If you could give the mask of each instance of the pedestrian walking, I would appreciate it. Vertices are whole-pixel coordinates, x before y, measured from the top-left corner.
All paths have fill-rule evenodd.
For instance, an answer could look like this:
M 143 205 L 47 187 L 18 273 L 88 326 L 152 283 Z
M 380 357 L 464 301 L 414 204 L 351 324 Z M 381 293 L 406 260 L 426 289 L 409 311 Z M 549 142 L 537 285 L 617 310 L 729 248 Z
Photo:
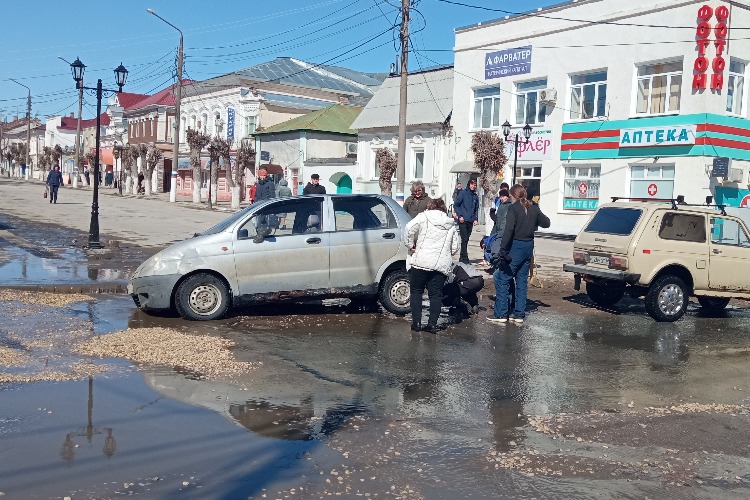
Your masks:
M 461 182 L 457 182 L 456 186 L 453 192 L 452 197 L 454 204 L 459 193 L 462 189 L 462 185 Z
M 114 176 L 112 171 L 107 171 L 105 177 L 105 187 L 112 187 Z
M 420 179 L 412 183 L 411 190 L 411 194 L 405 201 L 403 207 L 412 218 L 425 211 L 430 200 L 429 196 L 425 194 L 425 188 L 423 183 Z
M 319 184 L 319 174 L 312 174 L 311 179 L 308 183 L 303 189 L 303 195 L 322 194 L 326 194 L 326 190 L 325 186 Z
M 276 194 L 275 184 L 272 178 L 269 176 L 266 168 L 259 168 L 257 178 L 255 196 L 255 202 L 261 201 L 274 198 Z
M 467 188 L 460 191 L 454 204 L 453 211 L 453 216 L 458 222 L 459 231 L 461 240 L 461 249 L 459 261 L 467 264 L 469 263 L 468 250 L 469 239 L 472 233 L 473 227 L 477 225 L 478 219 L 479 198 L 476 192 L 477 182 L 475 179 L 471 179 L 468 184 Z
M 441 329 L 437 324 L 440 315 L 444 283 L 453 266 L 453 256 L 458 252 L 460 243 L 454 220 L 447 215 L 447 208 L 442 198 L 430 200 L 426 210 L 407 223 L 404 232 L 404 243 L 407 247 L 411 256 L 409 272 L 411 314 L 412 318 L 411 331 L 422 331 L 421 319 L 422 313 L 422 294 L 427 287 L 430 304 L 428 322 L 425 331 L 435 334 Z
M 490 322 L 505 323 L 511 321 L 517 324 L 522 324 L 525 318 L 530 262 L 533 256 L 534 246 L 534 233 L 539 227 L 546 228 L 550 227 L 550 219 L 542 213 L 538 205 L 527 199 L 527 193 L 524 187 L 517 184 L 511 188 L 510 195 L 515 200 L 508 209 L 506 224 L 501 241 L 498 259 L 498 266 L 493 275 L 496 291 L 496 296 L 493 314 L 487 317 Z M 509 319 L 509 302 L 510 284 L 515 278 L 515 304 L 513 312 Z
M 292 190 L 288 186 L 287 180 L 282 178 L 279 182 L 276 191 L 276 197 L 287 197 L 293 195 Z M 286 213 L 279 213 L 278 215 L 280 227 L 283 231 L 286 229 Z
M 83 170 L 83 174 L 86 180 L 86 184 L 89 185 L 90 185 L 90 177 L 89 170 L 88 166 L 84 166 Z
M 49 202 L 57 204 L 58 194 L 58 190 L 61 185 L 63 185 L 63 178 L 58 165 L 55 165 L 52 171 L 49 172 L 46 182 L 50 192 L 49 195 Z

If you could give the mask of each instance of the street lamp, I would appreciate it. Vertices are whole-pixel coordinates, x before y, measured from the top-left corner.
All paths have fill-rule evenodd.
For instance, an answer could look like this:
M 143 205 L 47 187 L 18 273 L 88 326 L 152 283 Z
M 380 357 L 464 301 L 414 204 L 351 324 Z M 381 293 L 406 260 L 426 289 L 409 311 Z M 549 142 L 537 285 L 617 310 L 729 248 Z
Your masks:
M 176 188 L 178 173 L 180 131 L 179 127 L 180 121 L 180 113 L 182 82 L 183 60 L 183 35 L 180 29 L 157 14 L 152 9 L 148 8 L 147 12 L 153 15 L 165 23 L 179 32 L 180 36 L 178 51 L 177 72 L 177 79 L 175 97 L 175 112 L 173 129 L 173 146 L 172 165 L 170 185 L 170 202 L 176 202 Z
M 24 87 L 28 90 L 26 119 L 27 123 L 27 135 L 26 160 L 25 158 L 26 170 L 25 177 L 27 181 L 30 174 L 30 161 L 29 157 L 30 153 L 30 123 L 31 103 L 31 99 L 30 88 L 14 79 L 8 79 L 19 85 Z
M 514 142 L 514 158 L 512 176 L 512 182 L 511 186 L 515 185 L 516 181 L 516 169 L 518 153 L 519 141 L 519 134 L 516 132 Z M 510 123 L 506 120 L 502 126 L 502 128 L 505 140 L 507 141 L 509 136 L 511 132 L 511 127 Z M 523 128 L 523 135 L 525 138 L 525 142 L 528 143 L 530 137 L 532 132 L 531 126 L 527 123 Z
M 102 80 L 98 78 L 96 88 L 83 87 L 83 76 L 86 66 L 77 58 L 70 66 L 76 85 L 77 90 L 84 89 L 95 93 L 97 100 L 95 146 L 96 150 L 96 154 L 94 162 L 94 183 L 92 209 L 88 241 L 88 248 L 101 249 L 102 246 L 99 240 L 98 198 L 99 178 L 101 110 L 101 103 L 104 92 L 111 93 L 120 93 L 126 81 L 128 72 L 126 68 L 121 64 L 114 70 L 116 83 L 120 90 L 102 89 Z

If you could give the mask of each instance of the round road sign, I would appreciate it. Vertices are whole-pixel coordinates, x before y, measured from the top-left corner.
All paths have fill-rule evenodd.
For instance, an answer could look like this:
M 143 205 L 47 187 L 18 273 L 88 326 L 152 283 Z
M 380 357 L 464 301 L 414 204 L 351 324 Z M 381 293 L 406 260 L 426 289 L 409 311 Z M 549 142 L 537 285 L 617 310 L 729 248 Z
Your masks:
M 580 194 L 583 195 L 584 195 L 587 193 L 588 189 L 588 187 L 586 183 L 585 182 L 581 182 L 579 185 L 578 189 Z
M 647 189 L 649 195 L 653 197 L 654 195 L 655 197 L 658 192 L 658 186 L 655 184 L 653 183 L 649 185 Z
M 742 208 L 750 208 L 750 194 L 747 194 L 741 201 L 739 207 Z

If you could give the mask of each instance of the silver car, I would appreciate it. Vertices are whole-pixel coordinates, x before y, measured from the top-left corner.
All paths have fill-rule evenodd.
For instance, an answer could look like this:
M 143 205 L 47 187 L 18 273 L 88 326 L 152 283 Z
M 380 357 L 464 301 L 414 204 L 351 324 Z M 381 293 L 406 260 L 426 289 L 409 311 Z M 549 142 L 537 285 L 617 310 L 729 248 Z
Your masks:
M 321 195 L 270 199 L 254 204 L 190 239 L 173 244 L 142 263 L 130 279 L 128 290 L 137 306 L 145 310 L 175 309 L 184 318 L 194 320 L 212 320 L 224 316 L 231 307 L 241 307 L 275 301 L 299 301 L 343 297 L 358 301 L 379 301 L 387 311 L 397 314 L 409 313 L 409 284 L 405 269 L 406 249 L 402 243 L 402 229 L 411 217 L 391 198 L 378 195 Z

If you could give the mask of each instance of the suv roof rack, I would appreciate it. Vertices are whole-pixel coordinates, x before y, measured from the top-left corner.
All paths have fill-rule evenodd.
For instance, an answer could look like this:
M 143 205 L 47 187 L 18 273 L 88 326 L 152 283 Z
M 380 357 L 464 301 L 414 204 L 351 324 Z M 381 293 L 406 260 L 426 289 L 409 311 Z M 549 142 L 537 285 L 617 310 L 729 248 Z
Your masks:
M 689 204 L 684 202 L 684 198 L 671 199 L 661 198 L 653 198 L 631 197 L 611 197 L 613 203 L 619 200 L 626 200 L 642 202 L 650 202 L 671 203 L 672 209 L 677 210 L 679 206 L 700 207 L 709 208 L 714 207 L 721 211 L 721 215 L 727 215 L 725 210 L 726 206 L 725 204 Z

